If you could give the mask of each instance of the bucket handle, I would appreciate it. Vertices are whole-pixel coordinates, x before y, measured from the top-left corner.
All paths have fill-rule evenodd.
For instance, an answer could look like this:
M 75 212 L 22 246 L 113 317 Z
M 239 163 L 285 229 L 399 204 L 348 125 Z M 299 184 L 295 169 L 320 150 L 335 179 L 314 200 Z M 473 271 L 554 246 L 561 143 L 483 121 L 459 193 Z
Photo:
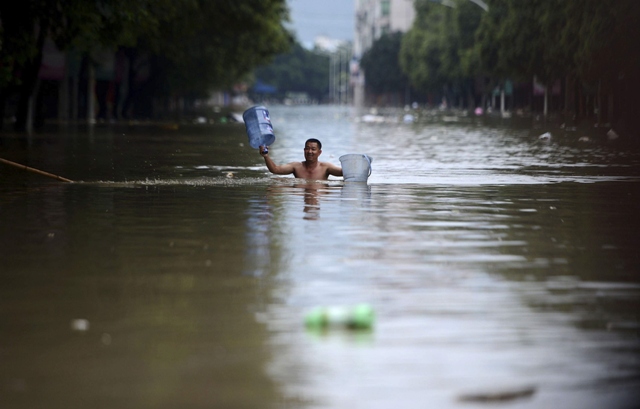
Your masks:
M 368 173 L 368 177 L 370 176 L 372 172 L 371 161 L 367 154 L 363 154 L 364 158 L 367 160 L 368 164 L 368 169 L 369 167 Z

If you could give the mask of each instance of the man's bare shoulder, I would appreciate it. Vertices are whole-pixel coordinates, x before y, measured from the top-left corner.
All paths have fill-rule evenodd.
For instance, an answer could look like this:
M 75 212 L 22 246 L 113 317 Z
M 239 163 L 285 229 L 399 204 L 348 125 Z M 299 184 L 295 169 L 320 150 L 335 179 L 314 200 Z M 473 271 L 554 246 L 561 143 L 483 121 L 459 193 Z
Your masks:
M 327 174 L 330 174 L 334 176 L 342 176 L 342 168 L 334 164 L 327 162 L 321 162 L 320 164 Z
M 340 168 L 340 167 L 332 163 L 328 162 L 319 162 L 319 165 L 325 168 Z

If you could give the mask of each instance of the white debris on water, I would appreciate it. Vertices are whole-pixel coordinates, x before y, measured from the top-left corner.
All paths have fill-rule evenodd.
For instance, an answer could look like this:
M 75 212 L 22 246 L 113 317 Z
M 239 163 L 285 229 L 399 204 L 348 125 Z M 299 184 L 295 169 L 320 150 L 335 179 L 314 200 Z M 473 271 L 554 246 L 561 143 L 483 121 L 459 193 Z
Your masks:
M 89 330 L 90 325 L 88 320 L 84 319 L 73 319 L 71 322 L 71 329 L 74 331 L 85 332 Z

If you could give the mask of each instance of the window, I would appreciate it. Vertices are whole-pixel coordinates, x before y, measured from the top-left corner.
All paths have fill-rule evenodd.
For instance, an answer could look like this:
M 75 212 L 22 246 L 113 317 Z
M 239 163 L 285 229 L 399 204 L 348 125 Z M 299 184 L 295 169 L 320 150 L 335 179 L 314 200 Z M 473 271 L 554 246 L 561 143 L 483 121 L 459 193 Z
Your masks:
M 384 16 L 389 16 L 390 14 L 390 0 L 381 0 L 380 6 L 381 8 L 381 15 Z

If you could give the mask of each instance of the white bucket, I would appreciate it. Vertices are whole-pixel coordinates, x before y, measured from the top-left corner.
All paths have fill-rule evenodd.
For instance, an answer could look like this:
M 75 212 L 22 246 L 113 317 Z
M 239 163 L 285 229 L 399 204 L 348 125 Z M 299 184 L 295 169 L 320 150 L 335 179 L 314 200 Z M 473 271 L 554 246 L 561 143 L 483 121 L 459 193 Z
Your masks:
M 368 178 L 371 174 L 372 170 L 371 166 L 372 158 L 364 154 L 348 154 L 340 157 L 339 159 L 342 165 L 344 181 L 359 182 L 367 182 Z

